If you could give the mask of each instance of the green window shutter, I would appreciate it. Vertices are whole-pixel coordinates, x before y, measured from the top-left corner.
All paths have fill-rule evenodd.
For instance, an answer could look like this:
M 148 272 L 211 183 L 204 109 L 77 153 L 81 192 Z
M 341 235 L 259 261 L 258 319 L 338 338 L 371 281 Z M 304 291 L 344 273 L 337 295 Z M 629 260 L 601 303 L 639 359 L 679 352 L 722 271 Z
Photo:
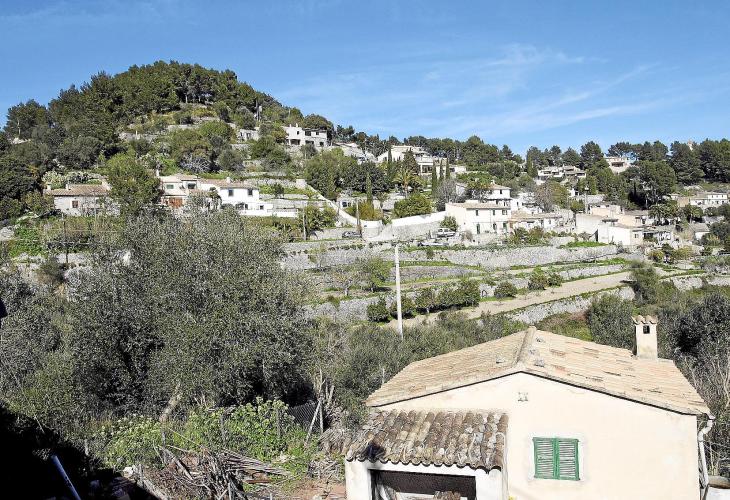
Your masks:
M 542 479 L 579 480 L 578 440 L 574 439 L 554 438 L 539 438 L 533 438 L 535 465 L 535 477 Z
M 555 457 L 553 443 L 553 438 L 533 438 L 535 459 L 535 478 L 553 479 L 555 475 Z
M 557 438 L 555 441 L 556 454 L 558 458 L 557 473 L 557 479 L 574 480 L 579 480 L 578 441 L 574 439 L 565 439 Z

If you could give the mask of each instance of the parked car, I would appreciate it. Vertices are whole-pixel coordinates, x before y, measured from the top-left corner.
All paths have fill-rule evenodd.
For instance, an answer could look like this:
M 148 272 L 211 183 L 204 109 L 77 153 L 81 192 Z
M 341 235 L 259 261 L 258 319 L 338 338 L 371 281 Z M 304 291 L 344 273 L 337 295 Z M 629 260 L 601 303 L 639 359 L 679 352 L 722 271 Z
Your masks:
M 360 238 L 361 236 L 360 232 L 354 231 L 345 231 L 341 234 L 343 239 L 352 238 Z
M 452 237 L 456 235 L 456 231 L 452 230 L 449 228 L 442 227 L 438 229 L 436 233 L 436 237 L 441 238 L 447 238 Z

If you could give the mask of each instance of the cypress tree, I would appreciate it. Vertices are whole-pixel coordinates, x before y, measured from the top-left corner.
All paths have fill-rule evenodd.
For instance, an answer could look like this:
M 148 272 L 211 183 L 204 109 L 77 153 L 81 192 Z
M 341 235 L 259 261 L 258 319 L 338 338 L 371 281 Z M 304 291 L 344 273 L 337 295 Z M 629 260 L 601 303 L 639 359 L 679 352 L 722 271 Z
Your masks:
M 438 185 L 438 181 L 437 177 L 436 166 L 435 161 L 432 166 L 431 177 L 431 190 L 432 198 L 435 199 L 436 197 L 436 193 Z

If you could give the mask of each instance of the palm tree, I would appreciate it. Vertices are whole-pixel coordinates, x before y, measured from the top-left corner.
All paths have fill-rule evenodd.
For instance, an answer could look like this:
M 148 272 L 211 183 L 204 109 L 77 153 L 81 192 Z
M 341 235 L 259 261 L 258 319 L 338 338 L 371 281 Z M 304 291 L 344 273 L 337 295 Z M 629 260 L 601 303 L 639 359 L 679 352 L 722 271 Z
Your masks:
M 409 187 L 417 182 L 417 175 L 408 168 L 401 167 L 395 175 L 394 181 L 402 186 L 404 193 L 404 195 L 407 199 L 409 192 Z

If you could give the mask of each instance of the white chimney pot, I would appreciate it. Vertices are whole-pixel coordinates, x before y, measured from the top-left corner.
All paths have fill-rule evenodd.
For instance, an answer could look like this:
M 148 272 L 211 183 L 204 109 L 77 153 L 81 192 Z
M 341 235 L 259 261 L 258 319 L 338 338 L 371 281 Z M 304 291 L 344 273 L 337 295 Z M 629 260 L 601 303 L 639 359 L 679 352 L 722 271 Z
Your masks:
M 639 315 L 632 318 L 635 326 L 635 354 L 638 359 L 645 359 L 654 360 L 658 359 L 657 318 L 650 316 L 643 316 Z

